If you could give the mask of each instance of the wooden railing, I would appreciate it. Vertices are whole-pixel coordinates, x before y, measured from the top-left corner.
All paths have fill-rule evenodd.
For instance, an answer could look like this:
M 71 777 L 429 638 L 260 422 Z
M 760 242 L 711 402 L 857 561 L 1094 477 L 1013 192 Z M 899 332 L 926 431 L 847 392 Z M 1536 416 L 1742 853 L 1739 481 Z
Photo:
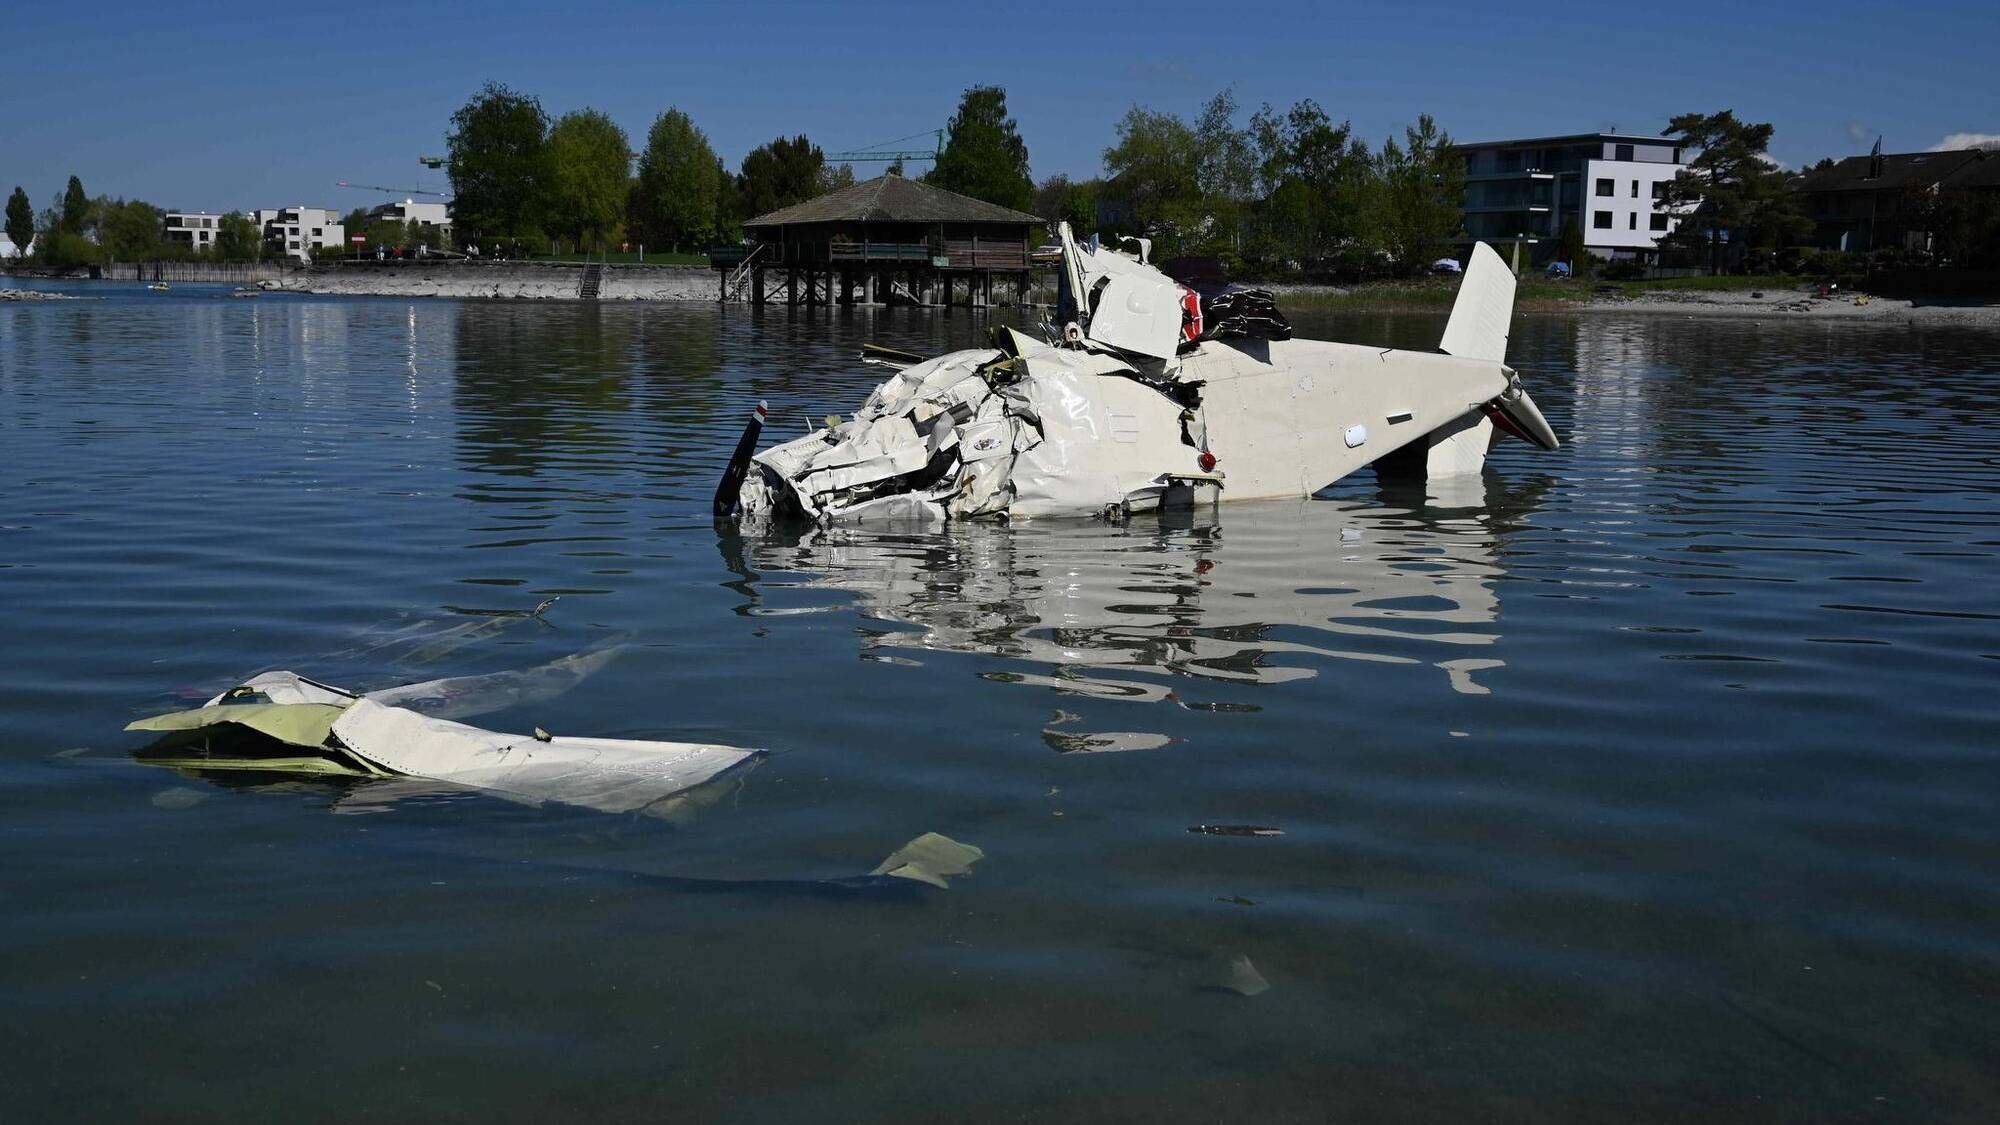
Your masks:
M 825 244 L 759 242 L 744 260 L 745 267 L 754 259 L 768 266 L 813 266 L 836 263 L 847 264 L 893 262 L 934 265 L 949 269 L 1026 269 L 1029 265 L 1029 245 L 1023 240 L 1000 240 L 972 237 L 919 242 L 836 241 Z

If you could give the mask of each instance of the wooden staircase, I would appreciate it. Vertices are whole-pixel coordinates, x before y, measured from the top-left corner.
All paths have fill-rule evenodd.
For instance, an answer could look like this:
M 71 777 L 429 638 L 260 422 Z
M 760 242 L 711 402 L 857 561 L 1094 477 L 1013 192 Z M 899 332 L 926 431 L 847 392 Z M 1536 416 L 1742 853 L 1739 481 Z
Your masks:
M 601 264 L 592 263 L 585 266 L 578 286 L 578 298 L 584 300 L 598 300 L 601 289 L 603 268 Z

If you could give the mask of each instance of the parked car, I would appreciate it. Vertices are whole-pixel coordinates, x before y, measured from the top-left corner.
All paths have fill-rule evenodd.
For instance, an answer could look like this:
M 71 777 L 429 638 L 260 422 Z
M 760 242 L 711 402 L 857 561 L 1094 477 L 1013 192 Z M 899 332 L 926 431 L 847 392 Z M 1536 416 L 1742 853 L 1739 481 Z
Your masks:
M 1568 279 L 1572 277 L 1572 272 L 1570 263 L 1563 261 L 1552 261 L 1547 267 L 1545 273 L 1549 279 Z
M 1463 266 L 1454 258 L 1442 258 L 1432 263 L 1430 269 L 1433 274 L 1459 274 L 1463 272 Z

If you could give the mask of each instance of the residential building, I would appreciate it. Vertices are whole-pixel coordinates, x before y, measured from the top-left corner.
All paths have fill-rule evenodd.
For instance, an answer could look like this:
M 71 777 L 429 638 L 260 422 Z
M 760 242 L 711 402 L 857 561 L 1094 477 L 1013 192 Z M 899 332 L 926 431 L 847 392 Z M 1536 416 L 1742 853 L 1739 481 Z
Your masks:
M 369 216 L 372 221 L 386 220 L 428 227 L 433 226 L 441 228 L 443 238 L 448 245 L 452 235 L 452 220 L 449 203 L 439 202 L 418 202 L 411 199 L 383 204 L 372 209 Z
M 271 250 L 307 261 L 317 251 L 331 248 L 336 254 L 345 246 L 345 230 L 341 214 L 334 210 L 315 207 L 294 206 L 274 209 L 260 209 L 252 213 L 251 217 Z
M 211 250 L 217 241 L 222 215 L 214 213 L 171 210 L 164 213 L 163 222 L 163 238 L 167 241 L 197 252 Z
M 1815 224 L 1813 244 L 1823 249 L 1862 252 L 1890 249 L 1926 252 L 1932 249 L 1933 233 L 1928 227 L 1933 203 L 1943 191 L 2000 191 L 2000 152 L 1974 149 L 1896 154 L 1882 154 L 1850 157 L 1804 173 L 1791 185 L 1805 197 L 1805 210 Z
M 1587 251 L 1602 259 L 1656 261 L 1658 241 L 1679 223 L 1657 205 L 1665 184 L 1686 167 L 1685 154 L 1670 138 L 1605 132 L 1496 141 L 1454 146 L 1466 158 L 1465 215 L 1467 241 L 1525 245 L 1532 260 L 1545 261 L 1552 256 L 1565 226 L 1574 223 L 1582 230 Z
M 33 253 L 35 241 L 32 237 L 26 247 L 17 247 L 7 235 L 0 233 L 0 259 L 25 258 Z

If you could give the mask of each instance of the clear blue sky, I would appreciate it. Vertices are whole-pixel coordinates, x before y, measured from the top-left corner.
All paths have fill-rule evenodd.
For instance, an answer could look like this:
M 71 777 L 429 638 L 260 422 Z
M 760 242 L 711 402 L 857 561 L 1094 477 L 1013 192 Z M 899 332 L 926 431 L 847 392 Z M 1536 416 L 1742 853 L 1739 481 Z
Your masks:
M 1675 112 L 1728 108 L 1778 127 L 1772 153 L 1786 164 L 1866 151 L 1879 132 L 1891 152 L 1930 148 L 1953 134 L 2000 134 L 2000 3 L 1759 2 L 1531 7 L 1512 13 L 1490 3 L 1036 4 L 615 4 L 537 7 L 505 4 L 169 5 L 46 1 L 9 6 L 0 79 L 0 191 L 22 183 L 39 208 L 75 173 L 89 190 L 177 207 L 226 209 L 299 203 L 350 208 L 382 197 L 334 188 L 337 179 L 394 186 L 443 186 L 415 158 L 442 150 L 449 114 L 488 78 L 537 95 L 552 116 L 587 105 L 607 112 L 639 142 L 655 115 L 670 105 L 687 110 L 730 164 L 773 136 L 804 132 L 831 152 L 942 126 L 966 85 L 1003 84 L 1037 174 L 1094 175 L 1117 120 L 1132 103 L 1189 115 L 1215 91 L 1232 87 L 1245 109 L 1310 97 L 1376 142 L 1427 110 L 1458 140 L 1619 128 L 1652 134 Z

